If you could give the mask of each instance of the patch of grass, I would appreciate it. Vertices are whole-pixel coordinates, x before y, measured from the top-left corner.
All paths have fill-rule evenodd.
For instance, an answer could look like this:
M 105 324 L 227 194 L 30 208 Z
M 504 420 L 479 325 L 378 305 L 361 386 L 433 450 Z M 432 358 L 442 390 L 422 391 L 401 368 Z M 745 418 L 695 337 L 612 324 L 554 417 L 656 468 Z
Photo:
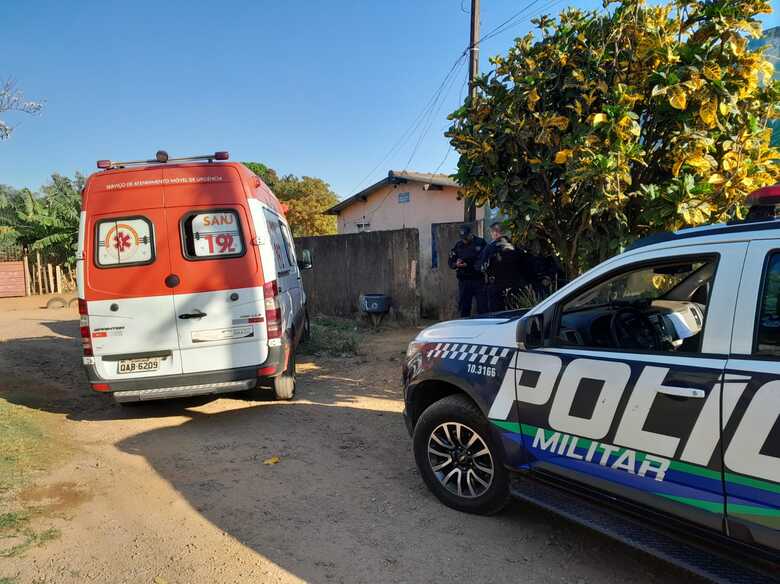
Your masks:
M 60 536 L 60 531 L 52 528 L 41 531 L 34 530 L 28 525 L 35 513 L 24 511 L 0 513 L 0 558 L 21 556 L 25 552 L 32 547 L 42 545 Z
M 0 399 L 0 495 L 23 486 L 35 471 L 42 470 L 59 455 L 61 445 L 48 430 L 44 414 Z
M 21 556 L 32 547 L 43 545 L 48 542 L 56 539 L 60 537 L 61 533 L 58 529 L 51 528 L 41 532 L 37 532 L 30 529 L 23 529 L 11 535 L 15 540 L 22 540 L 18 543 L 14 544 L 7 548 L 0 548 L 0 558 L 17 557 Z
M 311 320 L 311 338 L 300 346 L 301 353 L 313 355 L 350 356 L 357 354 L 362 336 L 360 326 L 353 320 L 331 317 L 318 316 Z
M 17 580 L 15 578 L 1 577 L 0 578 L 0 584 L 16 584 Z
M 60 536 L 57 529 L 35 530 L 30 525 L 31 519 L 38 514 L 35 510 L 22 508 L 16 498 L 16 493 L 31 482 L 35 475 L 65 455 L 69 451 L 50 426 L 51 415 L 11 403 L 0 398 L 0 557 L 19 556 L 31 547 L 43 544 Z M 0 578 L 0 584 L 5 582 Z
M 23 512 L 10 512 L 8 513 L 0 514 L 0 534 L 4 531 L 16 530 L 23 526 L 30 518 L 29 513 Z

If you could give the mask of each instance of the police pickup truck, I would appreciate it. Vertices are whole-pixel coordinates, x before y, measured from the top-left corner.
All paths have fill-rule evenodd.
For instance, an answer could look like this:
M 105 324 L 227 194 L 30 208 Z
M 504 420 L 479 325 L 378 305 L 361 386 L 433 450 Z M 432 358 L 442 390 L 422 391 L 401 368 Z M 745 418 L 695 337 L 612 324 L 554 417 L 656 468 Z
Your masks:
M 511 496 L 543 506 L 716 581 L 737 582 L 780 581 L 780 221 L 771 213 L 751 213 L 752 221 L 684 230 L 638 242 L 632 249 L 593 268 L 527 312 L 506 312 L 485 317 L 444 322 L 425 329 L 410 343 L 404 368 L 405 421 L 412 435 L 415 460 L 425 483 L 444 504 L 462 511 L 485 514 L 499 512 Z M 761 206 L 780 202 L 780 189 L 767 189 Z

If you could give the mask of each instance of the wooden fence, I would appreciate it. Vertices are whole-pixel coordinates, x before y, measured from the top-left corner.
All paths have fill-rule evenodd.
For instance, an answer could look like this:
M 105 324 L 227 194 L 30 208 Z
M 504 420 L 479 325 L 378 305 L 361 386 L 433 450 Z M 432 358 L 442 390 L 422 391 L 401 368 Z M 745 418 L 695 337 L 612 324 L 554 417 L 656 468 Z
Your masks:
M 29 274 L 29 295 L 34 294 L 42 294 L 63 293 L 76 290 L 76 285 L 75 270 L 66 264 L 60 264 L 49 262 L 42 256 L 39 251 L 33 256 L 25 256 L 24 258 L 27 274 Z

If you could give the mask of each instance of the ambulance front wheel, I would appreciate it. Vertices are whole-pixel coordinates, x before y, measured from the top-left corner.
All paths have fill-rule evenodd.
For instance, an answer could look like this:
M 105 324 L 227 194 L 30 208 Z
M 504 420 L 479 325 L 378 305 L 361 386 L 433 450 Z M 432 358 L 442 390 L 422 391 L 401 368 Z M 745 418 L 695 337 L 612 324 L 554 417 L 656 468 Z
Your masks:
M 273 383 L 273 389 L 277 400 L 290 400 L 294 397 L 296 385 L 295 366 L 295 353 L 293 349 L 289 356 L 287 369 L 280 375 L 274 378 Z

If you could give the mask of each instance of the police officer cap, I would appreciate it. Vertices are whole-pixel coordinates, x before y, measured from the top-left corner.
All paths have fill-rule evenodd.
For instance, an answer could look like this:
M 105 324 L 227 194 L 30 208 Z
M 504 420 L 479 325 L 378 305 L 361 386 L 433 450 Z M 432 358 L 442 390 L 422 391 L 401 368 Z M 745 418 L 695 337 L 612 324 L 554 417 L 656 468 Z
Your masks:
M 471 234 L 471 227 L 468 225 L 462 225 L 460 228 L 459 233 L 462 238 L 467 236 Z

